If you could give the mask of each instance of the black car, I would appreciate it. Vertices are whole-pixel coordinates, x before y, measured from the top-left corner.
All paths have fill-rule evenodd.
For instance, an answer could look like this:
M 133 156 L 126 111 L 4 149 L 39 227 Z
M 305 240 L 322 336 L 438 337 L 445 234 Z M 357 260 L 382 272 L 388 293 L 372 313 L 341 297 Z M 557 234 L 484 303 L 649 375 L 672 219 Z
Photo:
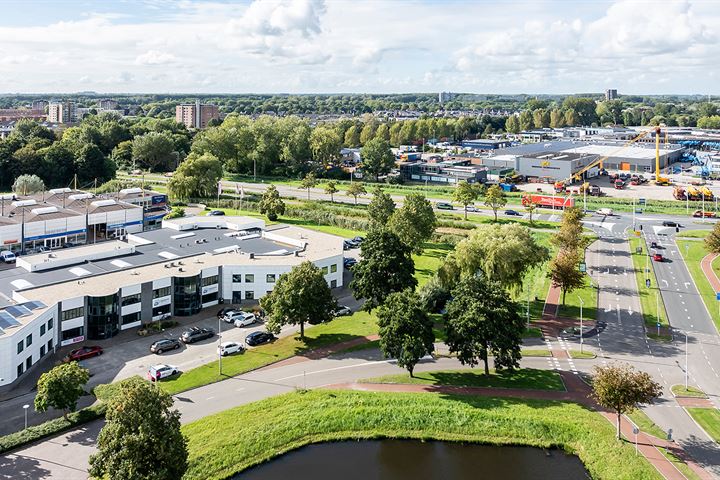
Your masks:
M 251 333 L 246 337 L 245 342 L 250 346 L 254 346 L 259 345 L 270 342 L 275 339 L 275 336 L 268 332 L 256 331 Z
M 225 212 L 220 210 L 213 210 L 208 213 L 208 216 L 224 216 L 225 214 Z
M 344 250 L 348 250 L 358 248 L 359 245 L 352 239 L 348 240 L 344 240 L 343 244 L 343 248 Z
M 220 309 L 217 314 L 217 318 L 222 318 L 228 313 L 239 309 L 239 307 L 233 306 L 228 306 L 230 307 L 225 307 Z
M 360 236 L 357 236 L 353 238 L 352 241 L 353 242 L 358 246 L 362 245 L 363 240 L 364 242 L 364 237 Z
M 179 340 L 175 339 L 171 339 L 162 339 L 155 342 L 150 346 L 150 352 L 152 353 L 161 354 L 165 351 L 167 351 L 180 348 L 181 344 Z
M 349 269 L 353 267 L 353 266 L 357 264 L 357 260 L 354 258 L 348 257 L 350 258 L 344 258 L 343 262 L 344 266 L 345 269 Z
M 181 339 L 184 343 L 189 344 L 202 340 L 213 337 L 215 334 L 214 330 L 207 328 L 192 327 L 191 329 L 186 331 L 181 334 Z
M 514 216 L 520 216 L 522 215 L 518 212 L 514 210 L 509 209 L 504 211 L 505 215 Z
M 662 225 L 665 227 L 681 227 L 681 225 L 676 222 L 672 221 L 663 221 Z

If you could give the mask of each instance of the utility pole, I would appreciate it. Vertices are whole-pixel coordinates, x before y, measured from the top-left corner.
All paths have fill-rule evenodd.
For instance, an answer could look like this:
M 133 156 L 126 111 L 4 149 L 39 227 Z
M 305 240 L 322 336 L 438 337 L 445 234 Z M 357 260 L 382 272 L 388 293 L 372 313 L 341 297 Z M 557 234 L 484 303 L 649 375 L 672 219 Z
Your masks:
M 578 299 L 580 302 L 580 352 L 583 353 L 583 307 L 584 303 L 582 299 L 578 294 Z
M 219 367 L 219 375 L 222 375 L 222 352 L 221 347 L 222 343 L 221 326 L 221 317 L 218 317 L 218 345 Z

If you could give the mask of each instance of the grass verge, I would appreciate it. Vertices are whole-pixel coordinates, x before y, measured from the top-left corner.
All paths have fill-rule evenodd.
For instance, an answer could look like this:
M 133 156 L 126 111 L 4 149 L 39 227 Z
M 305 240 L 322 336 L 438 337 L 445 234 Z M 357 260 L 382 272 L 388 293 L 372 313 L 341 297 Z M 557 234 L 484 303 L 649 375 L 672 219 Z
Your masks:
M 691 416 L 705 431 L 714 441 L 720 443 L 720 411 L 714 408 L 704 408 L 692 407 L 686 409 Z
M 492 369 L 490 375 L 485 375 L 482 370 L 454 370 L 423 372 L 417 373 L 412 378 L 408 373 L 390 375 L 365 379 L 361 382 L 371 383 L 431 385 L 446 385 L 470 387 L 485 387 L 564 391 L 565 387 L 559 374 L 553 371 L 524 368 L 510 372 L 505 370 L 499 372 Z
M 666 439 L 666 432 L 658 426 L 640 409 L 635 409 L 633 412 L 627 415 L 636 426 L 642 431 L 661 439 Z
M 692 470 L 685 462 L 680 459 L 667 449 L 663 448 L 658 448 L 658 449 L 666 459 L 672 463 L 682 474 L 687 480 L 701 480 L 701 477 Z
M 647 256 L 647 246 L 643 238 L 633 237 L 629 240 L 637 287 L 639 295 L 644 320 L 645 324 L 648 329 L 655 329 L 658 322 L 665 327 L 669 326 L 667 315 L 663 300 L 658 290 L 657 279 L 654 270 L 654 266 Z M 650 289 L 646 285 L 646 279 L 650 278 Z M 641 248 L 641 253 L 637 253 L 637 248 Z M 645 273 L 646 265 L 649 272 Z
M 183 431 L 188 438 L 189 468 L 184 479 L 224 479 L 252 466 L 307 444 L 330 441 L 393 438 L 471 442 L 500 445 L 524 445 L 547 448 L 558 447 L 580 457 L 592 478 L 597 480 L 622 479 L 646 480 L 662 478 L 642 456 L 636 456 L 632 444 L 615 441 L 613 426 L 601 416 L 577 404 L 563 402 L 466 396 L 315 390 L 287 394 L 225 411 L 184 426 Z
M 593 359 L 597 357 L 598 356 L 594 353 L 590 351 L 585 350 L 581 352 L 582 351 L 576 350 L 568 350 L 568 353 L 571 358 L 576 359 Z
M 711 230 L 683 230 L 675 236 L 681 238 L 694 238 L 703 239 L 707 237 L 711 232 Z
M 689 384 L 687 390 L 684 385 L 678 385 L 680 384 L 671 386 L 671 390 L 674 396 L 679 397 L 703 398 L 707 398 L 707 395 L 703 391 L 696 387 L 690 385 Z
M 718 310 L 718 302 L 716 299 L 716 293 L 703 272 L 701 266 L 700 262 L 708 253 L 703 242 L 688 240 L 677 240 L 678 249 L 685 261 L 687 267 L 692 277 L 702 299 L 715 325 L 716 329 L 720 329 L 720 313 Z
M 551 357 L 551 352 L 546 349 L 521 349 L 521 353 L 522 357 Z

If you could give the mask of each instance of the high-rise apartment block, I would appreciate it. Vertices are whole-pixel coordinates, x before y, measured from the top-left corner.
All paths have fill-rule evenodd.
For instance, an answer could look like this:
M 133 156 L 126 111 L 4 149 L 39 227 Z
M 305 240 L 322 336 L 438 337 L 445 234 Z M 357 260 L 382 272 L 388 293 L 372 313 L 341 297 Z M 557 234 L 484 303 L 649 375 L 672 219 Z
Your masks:
M 74 123 L 78 121 L 77 106 L 75 102 L 69 101 L 62 102 L 50 102 L 48 106 L 48 121 L 52 123 Z
M 440 104 L 453 100 L 455 96 L 455 94 L 451 92 L 440 92 L 438 95 L 438 100 Z
M 49 102 L 45 100 L 34 100 L 32 103 L 32 110 L 37 111 L 44 112 L 47 107 Z
M 605 97 L 606 101 L 617 99 L 619 97 L 618 92 L 616 89 L 607 89 L 605 92 Z
M 210 120 L 219 119 L 219 110 L 216 105 L 208 104 L 201 104 L 198 99 L 194 104 L 181 104 L 176 106 L 176 120 L 178 123 L 182 123 L 188 128 L 203 129 L 207 127 Z
M 117 110 L 119 105 L 118 101 L 117 101 L 113 99 L 100 99 L 97 103 L 97 109 L 100 110 Z

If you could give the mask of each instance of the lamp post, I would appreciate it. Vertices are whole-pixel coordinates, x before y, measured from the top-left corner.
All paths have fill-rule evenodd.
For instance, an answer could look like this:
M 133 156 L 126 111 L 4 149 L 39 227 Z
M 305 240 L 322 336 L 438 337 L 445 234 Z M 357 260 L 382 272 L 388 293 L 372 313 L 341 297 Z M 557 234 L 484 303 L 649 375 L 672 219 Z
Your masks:
M 26 404 L 24 406 L 23 404 L 24 414 L 24 428 L 27 429 L 28 427 L 28 412 L 29 406 L 30 405 Z
M 683 333 L 685 333 L 686 340 L 685 345 L 685 389 L 687 392 L 688 388 L 688 380 L 689 376 L 688 363 L 688 332 L 687 330 Z M 690 325 L 690 328 L 693 328 L 693 325 Z
M 222 375 L 222 355 L 221 344 L 222 340 L 221 329 L 221 317 L 218 317 L 218 345 L 219 367 L 219 375 Z
M 578 294 L 578 297 L 577 297 L 580 302 L 580 352 L 583 353 L 583 307 L 584 303 Z

